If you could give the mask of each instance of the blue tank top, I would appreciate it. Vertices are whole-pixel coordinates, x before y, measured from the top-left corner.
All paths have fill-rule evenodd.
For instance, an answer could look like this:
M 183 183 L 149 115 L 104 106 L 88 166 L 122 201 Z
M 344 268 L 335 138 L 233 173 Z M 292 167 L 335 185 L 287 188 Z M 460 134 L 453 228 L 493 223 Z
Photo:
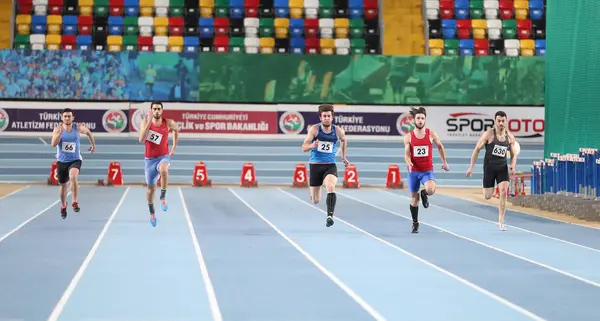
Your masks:
M 70 131 L 63 130 L 61 137 L 57 146 L 57 152 L 56 157 L 58 162 L 70 162 L 78 160 L 83 160 L 80 151 L 80 137 L 77 124 L 73 122 L 73 129 Z
M 323 131 L 320 123 L 318 126 L 318 132 L 315 138 L 314 137 L 312 142 L 319 140 L 319 146 L 312 149 L 310 154 L 309 163 L 336 163 L 336 152 L 337 148 L 336 144 L 338 140 L 336 129 L 336 126 L 332 124 L 332 129 L 331 133 L 327 133 Z

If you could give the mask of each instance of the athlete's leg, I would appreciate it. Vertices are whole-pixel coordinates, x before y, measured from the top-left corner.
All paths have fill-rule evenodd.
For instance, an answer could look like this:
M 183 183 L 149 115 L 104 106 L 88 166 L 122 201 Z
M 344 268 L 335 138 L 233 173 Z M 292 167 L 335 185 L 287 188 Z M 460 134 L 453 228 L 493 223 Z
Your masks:
M 498 225 L 501 230 L 505 230 L 504 222 L 506 211 L 507 193 L 509 185 L 509 181 L 508 168 L 499 172 L 497 180 L 498 180 L 498 185 L 500 196 L 499 194 L 500 201 L 499 208 Z
M 333 225 L 333 217 L 336 203 L 337 199 L 336 192 L 335 188 L 337 183 L 337 178 L 336 174 L 332 174 L 330 170 L 324 180 L 325 185 L 327 193 L 326 201 L 327 211 L 327 218 L 326 227 Z
M 156 227 L 156 221 L 154 204 L 154 200 L 156 188 L 156 184 L 158 179 L 159 173 L 157 169 L 156 162 L 157 164 L 157 159 L 145 159 L 145 172 L 147 188 L 146 194 L 147 198 L 149 212 L 151 217 L 150 216 L 151 224 Z
M 484 166 L 483 173 L 483 194 L 486 200 L 487 200 L 491 199 L 493 195 L 496 177 L 493 169 L 488 167 Z
M 419 181 L 423 184 L 425 188 L 420 192 L 421 198 L 423 205 L 424 208 L 428 208 L 429 204 L 428 200 L 428 196 L 429 196 L 434 194 L 436 189 L 436 185 L 434 173 L 432 170 L 426 172 L 422 174 Z
M 419 176 L 420 174 L 419 172 L 411 171 L 408 176 L 408 184 L 411 198 L 409 207 L 413 223 L 412 226 L 412 233 L 418 233 L 419 224 L 418 217 L 419 192 L 420 184 Z
M 158 170 L 160 175 L 161 183 L 161 192 L 160 197 L 161 203 L 161 207 L 163 211 L 167 211 L 168 210 L 168 206 L 165 198 L 166 196 L 167 189 L 168 185 L 168 171 L 170 164 L 170 158 L 167 156 L 161 159 L 158 164 Z
M 78 182 L 78 176 L 80 171 L 78 167 L 72 165 L 69 170 L 69 177 L 71 184 L 72 202 L 72 206 L 75 212 L 79 212 L 80 208 L 79 209 L 78 198 L 79 185 Z
M 321 188 L 324 182 L 323 177 L 324 177 L 323 170 L 323 165 L 319 164 L 309 164 L 310 169 L 309 176 L 309 187 L 311 200 L 314 204 L 318 204 L 321 199 Z
M 61 216 L 64 220 L 67 215 L 67 195 L 69 178 L 68 167 L 68 163 L 57 162 L 57 166 L 56 171 L 57 175 L 57 179 L 59 186 L 59 196 L 61 204 Z

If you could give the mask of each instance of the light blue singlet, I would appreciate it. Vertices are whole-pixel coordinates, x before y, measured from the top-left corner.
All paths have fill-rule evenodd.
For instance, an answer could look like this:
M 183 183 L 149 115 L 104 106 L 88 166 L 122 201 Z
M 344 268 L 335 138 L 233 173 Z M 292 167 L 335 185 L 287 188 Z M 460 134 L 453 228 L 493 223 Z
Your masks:
M 337 148 L 336 144 L 338 140 L 336 129 L 336 126 L 332 124 L 332 129 L 331 133 L 325 133 L 322 128 L 319 123 L 317 136 L 312 141 L 319 140 L 319 146 L 312 149 L 310 154 L 309 163 L 336 163 L 336 152 Z
M 72 162 L 78 160 L 83 160 L 80 151 L 80 135 L 78 131 L 78 127 L 76 123 L 73 123 L 73 127 L 71 131 L 67 131 L 63 129 L 59 142 L 57 146 L 57 152 L 56 157 L 58 162 L 65 163 Z

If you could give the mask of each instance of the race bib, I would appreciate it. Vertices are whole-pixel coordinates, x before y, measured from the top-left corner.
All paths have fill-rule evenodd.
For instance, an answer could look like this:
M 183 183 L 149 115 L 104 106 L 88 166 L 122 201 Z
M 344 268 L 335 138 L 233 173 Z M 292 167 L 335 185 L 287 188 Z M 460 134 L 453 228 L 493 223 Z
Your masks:
M 149 142 L 159 145 L 163 137 L 163 135 L 159 133 L 149 130 L 147 137 L 147 139 Z
M 333 149 L 334 143 L 325 141 L 320 141 L 318 144 L 317 151 L 325 153 L 333 153 Z
M 74 142 L 63 142 L 62 145 L 62 152 L 70 153 L 74 153 L 76 148 L 76 143 Z
M 507 150 L 507 146 L 498 145 L 494 145 L 493 152 L 492 150 L 492 155 L 500 157 L 506 157 Z
M 413 157 L 428 157 L 429 155 L 429 150 L 428 146 L 414 146 L 413 149 Z

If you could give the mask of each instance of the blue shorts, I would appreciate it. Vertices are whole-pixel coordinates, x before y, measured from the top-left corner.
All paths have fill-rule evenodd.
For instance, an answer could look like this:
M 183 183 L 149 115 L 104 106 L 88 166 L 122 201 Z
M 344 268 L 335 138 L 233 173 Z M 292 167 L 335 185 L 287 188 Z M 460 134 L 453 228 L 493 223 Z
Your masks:
M 170 167 L 171 160 L 169 155 L 164 155 L 166 156 L 161 156 L 153 158 L 144 158 L 145 166 L 145 172 L 146 184 L 153 185 L 157 183 L 159 176 L 159 171 L 161 163 L 167 163 Z
M 408 178 L 408 183 L 410 191 L 410 192 L 414 193 L 418 192 L 421 184 L 425 185 L 424 184 L 428 181 L 431 180 L 435 181 L 434 173 L 433 169 L 429 171 L 423 172 L 419 172 L 413 171 L 409 173 Z

